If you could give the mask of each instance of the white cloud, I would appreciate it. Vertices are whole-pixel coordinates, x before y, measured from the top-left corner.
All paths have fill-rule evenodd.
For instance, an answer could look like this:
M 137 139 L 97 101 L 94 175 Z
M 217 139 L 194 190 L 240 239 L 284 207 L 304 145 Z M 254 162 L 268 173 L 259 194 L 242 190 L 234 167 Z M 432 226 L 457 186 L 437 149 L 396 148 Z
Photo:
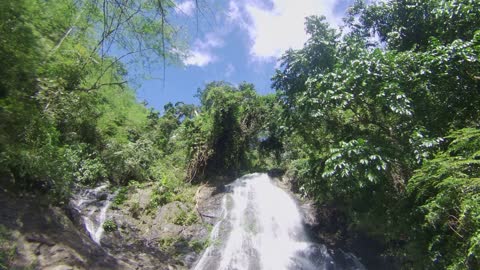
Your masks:
M 235 0 L 231 0 L 229 3 L 229 8 L 227 14 L 227 20 L 231 22 L 233 21 L 237 21 L 242 19 L 242 15 L 240 9 L 240 8 Z
M 235 71 L 236 70 L 234 65 L 230 63 L 229 63 L 226 68 L 225 73 L 225 77 L 231 77 Z
M 203 67 L 215 61 L 215 57 L 213 56 L 208 52 L 195 51 L 191 51 L 187 57 L 183 61 L 185 65 L 190 66 L 196 66 Z
M 224 42 L 222 38 L 216 33 L 209 33 L 205 35 L 205 39 L 203 41 L 199 40 L 197 40 L 193 45 L 204 49 L 218 48 L 223 46 L 224 44 Z
M 213 49 L 221 47 L 225 44 L 224 43 L 223 39 L 215 33 L 207 33 L 204 39 L 197 39 L 193 44 L 192 49 L 187 55 L 183 62 L 188 66 L 196 66 L 203 67 L 207 65 L 216 61 L 217 59 L 213 53 Z
M 186 1 L 179 3 L 176 4 L 176 8 L 178 11 L 178 12 L 187 16 L 192 16 L 195 8 L 196 7 L 194 1 L 192 0 L 186 0 Z
M 334 15 L 334 10 L 337 0 L 270 0 L 270 2 L 249 0 L 243 6 L 239 7 L 236 0 L 230 0 L 229 10 L 228 15 L 234 20 L 243 28 L 247 30 L 251 41 L 250 54 L 257 59 L 266 59 L 279 57 L 289 48 L 297 49 L 301 48 L 308 37 L 304 28 L 305 17 L 312 15 L 325 15 L 329 23 L 335 25 L 339 25 L 342 18 Z

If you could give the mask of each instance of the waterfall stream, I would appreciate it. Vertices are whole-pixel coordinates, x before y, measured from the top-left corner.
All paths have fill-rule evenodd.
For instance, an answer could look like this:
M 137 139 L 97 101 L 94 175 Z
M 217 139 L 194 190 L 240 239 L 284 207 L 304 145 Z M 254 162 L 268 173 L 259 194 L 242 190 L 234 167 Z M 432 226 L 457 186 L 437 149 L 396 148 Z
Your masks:
M 215 269 L 230 270 L 250 269 L 254 270 L 261 269 L 267 270 L 296 269 L 312 270 L 323 269 L 365 269 L 353 255 L 339 251 L 335 252 L 328 249 L 323 245 L 310 241 L 304 228 L 301 213 L 294 199 L 286 192 L 276 185 L 274 180 L 264 174 L 250 174 L 238 179 L 227 187 L 227 194 L 223 197 L 222 208 L 222 216 L 211 232 L 210 244 L 196 264 L 193 270 L 211 270 Z
M 304 226 L 302 214 L 298 205 L 293 197 L 277 185 L 276 180 L 272 179 L 266 174 L 251 174 L 240 178 L 226 186 L 226 192 L 222 199 L 221 217 L 212 229 L 209 244 L 207 248 L 194 266 L 193 270 L 289 270 L 297 269 L 304 270 L 337 270 L 341 269 L 352 270 L 361 270 L 365 269 L 354 255 L 338 250 L 330 250 L 324 245 L 316 243 L 309 238 Z M 116 193 L 109 192 L 107 184 L 94 188 L 81 190 L 74 195 L 70 203 L 80 224 L 84 226 L 93 241 L 100 245 L 102 236 L 104 231 L 103 226 L 107 216 L 107 212 Z
M 114 196 L 116 195 L 107 191 L 108 186 L 106 183 L 95 188 L 82 190 L 74 195 L 70 203 L 74 210 L 78 212 L 78 214 L 81 219 L 80 221 L 84 226 L 93 241 L 100 245 L 101 238 L 104 232 L 103 225 L 106 219 L 106 214 Z

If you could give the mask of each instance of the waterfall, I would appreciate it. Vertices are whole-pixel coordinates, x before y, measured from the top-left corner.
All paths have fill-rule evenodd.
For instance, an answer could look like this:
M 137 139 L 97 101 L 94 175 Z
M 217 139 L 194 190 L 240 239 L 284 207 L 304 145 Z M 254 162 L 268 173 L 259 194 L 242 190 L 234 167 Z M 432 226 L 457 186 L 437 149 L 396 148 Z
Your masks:
M 80 218 L 80 223 L 84 225 L 85 229 L 93 241 L 100 245 L 101 238 L 104 232 L 103 225 L 106 219 L 108 209 L 115 195 L 115 194 L 107 192 L 108 184 L 104 184 L 92 189 L 83 189 L 75 194 L 70 202 L 71 207 L 75 210 Z
M 320 269 L 365 269 L 352 254 L 342 253 L 342 257 L 339 261 L 337 254 L 334 259 L 330 251 L 323 245 L 310 241 L 303 226 L 301 213 L 294 199 L 286 192 L 276 185 L 274 180 L 264 174 L 250 174 L 238 179 L 227 187 L 227 194 L 223 197 L 222 208 L 222 215 L 219 221 L 212 229 L 209 247 L 205 251 L 193 269 L 202 270 L 219 269 L 223 270 L 258 269 L 268 270 L 295 269 L 315 270 Z

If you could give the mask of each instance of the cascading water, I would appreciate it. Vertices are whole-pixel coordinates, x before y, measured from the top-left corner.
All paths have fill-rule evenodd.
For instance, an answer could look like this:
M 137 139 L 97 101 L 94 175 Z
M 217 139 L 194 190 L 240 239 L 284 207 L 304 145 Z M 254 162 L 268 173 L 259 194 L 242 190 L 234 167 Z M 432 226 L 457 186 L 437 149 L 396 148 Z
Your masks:
M 109 207 L 115 194 L 106 192 L 109 185 L 105 184 L 95 188 L 82 190 L 73 196 L 70 204 L 74 211 L 76 211 L 80 219 L 80 223 L 82 223 L 93 241 L 100 245 L 100 241 L 104 231 L 103 226 L 106 219 L 106 214 Z
M 222 204 L 222 216 L 220 220 L 214 227 L 211 234 L 211 243 L 193 269 L 202 270 L 220 269 L 224 270 L 257 269 L 269 270 L 294 269 L 314 270 L 321 269 L 365 269 L 353 255 L 344 253 L 334 258 L 324 245 L 317 244 L 309 241 L 302 222 L 302 217 L 296 203 L 290 195 L 276 185 L 273 179 L 264 174 L 251 174 L 238 179 L 227 187 L 228 194 L 224 196 Z

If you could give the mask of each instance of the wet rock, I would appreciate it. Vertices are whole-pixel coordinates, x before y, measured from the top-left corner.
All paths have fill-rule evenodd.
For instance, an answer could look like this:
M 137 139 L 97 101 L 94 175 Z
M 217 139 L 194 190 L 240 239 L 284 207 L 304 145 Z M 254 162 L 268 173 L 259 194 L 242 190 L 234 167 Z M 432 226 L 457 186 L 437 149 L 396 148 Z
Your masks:
M 393 256 L 386 256 L 382 255 L 386 250 L 384 246 L 379 241 L 368 236 L 364 232 L 352 230 L 344 213 L 338 209 L 335 205 L 317 205 L 313 200 L 301 197 L 299 190 L 299 181 L 286 175 L 282 176 L 282 188 L 289 190 L 292 195 L 296 197 L 302 211 L 302 215 L 306 229 L 310 237 L 316 241 L 324 244 L 334 252 L 332 256 L 339 261 L 355 254 L 367 269 L 399 269 L 399 265 Z
M 102 236 L 101 245 L 116 257 L 131 261 L 131 250 L 135 250 L 137 254 L 143 255 L 134 257 L 137 266 L 142 264 L 141 269 L 148 269 L 154 265 L 164 265 L 168 268 L 177 269 L 183 269 L 191 267 L 196 261 L 206 244 L 209 237 L 209 226 L 215 222 L 215 216 L 219 216 L 220 199 L 224 194 L 212 195 L 217 188 L 204 186 L 198 189 L 195 198 L 196 206 L 190 203 L 175 201 L 166 204 L 156 209 L 149 208 L 150 199 L 154 186 L 149 185 L 138 188 L 131 189 L 127 199 L 121 206 L 109 210 L 107 214 L 107 220 L 112 220 L 117 226 L 117 231 L 106 233 Z M 187 221 L 184 216 L 179 218 L 179 215 L 196 216 L 195 222 Z M 210 216 L 213 218 L 207 218 L 202 215 Z
M 0 224 L 8 231 L 11 238 L 11 245 L 16 247 L 16 253 L 10 267 L 12 269 L 21 269 L 30 267 L 38 269 L 129 269 L 126 265 L 119 261 L 93 242 L 90 238 L 73 224 L 61 208 L 49 206 L 42 206 L 38 201 L 42 198 L 20 198 L 0 191 Z
M 149 207 L 151 197 L 154 185 L 148 184 L 141 187 L 129 188 L 127 201 L 114 208 L 110 207 L 106 213 L 106 219 L 115 224 L 115 229 L 109 232 L 104 232 L 98 244 L 93 241 L 85 229 L 86 223 L 84 214 L 100 214 L 100 208 L 114 198 L 106 185 L 93 189 L 84 190 L 80 189 L 76 190 L 76 194 L 81 195 L 63 208 L 53 207 L 39 203 L 40 198 L 25 197 L 21 199 L 0 190 L 0 222 L 12 235 L 12 245 L 17 246 L 17 254 L 12 266 L 17 268 L 30 267 L 37 269 L 152 269 L 186 269 L 193 266 L 208 242 L 211 226 L 216 223 L 221 213 L 221 199 L 225 191 L 224 185 L 212 186 L 201 186 L 195 194 L 194 203 L 172 202 L 156 209 Z M 188 222 L 178 218 L 179 212 L 198 217 L 196 221 Z
M 108 196 L 108 193 L 99 193 L 97 197 L 98 202 L 99 201 L 102 201 L 107 200 Z
M 204 186 L 199 187 L 196 198 L 197 198 L 197 210 L 203 222 L 213 225 L 217 222 L 220 217 L 222 209 L 221 207 L 222 203 L 222 199 L 225 193 L 228 192 L 224 185 L 212 186 L 208 186 L 204 185 Z
M 283 169 L 277 168 L 273 168 L 275 169 L 270 169 L 267 173 L 269 177 L 275 178 L 279 178 L 283 176 L 285 174 L 285 170 Z

